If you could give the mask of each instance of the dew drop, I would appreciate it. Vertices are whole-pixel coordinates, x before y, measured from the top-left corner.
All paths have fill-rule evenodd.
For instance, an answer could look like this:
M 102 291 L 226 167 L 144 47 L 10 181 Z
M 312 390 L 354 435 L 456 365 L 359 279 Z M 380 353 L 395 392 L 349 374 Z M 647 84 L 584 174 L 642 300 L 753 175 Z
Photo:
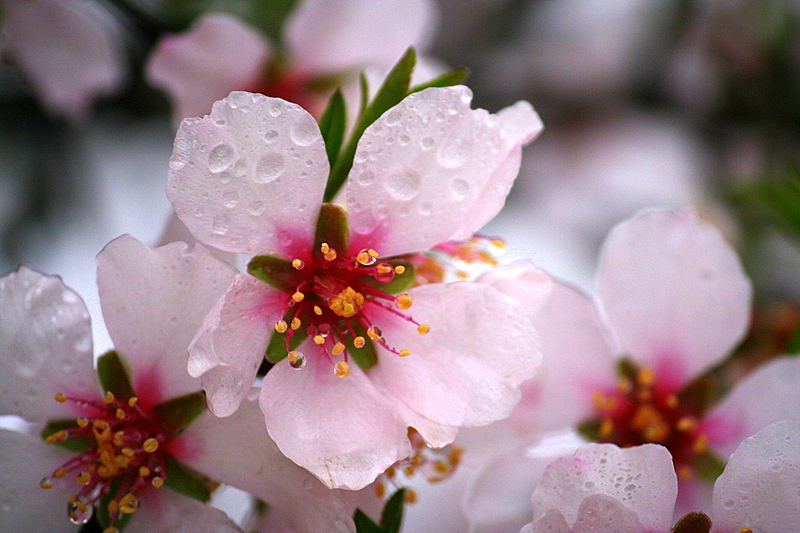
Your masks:
M 238 194 L 235 189 L 231 189 L 226 191 L 223 195 L 223 205 L 227 208 L 231 209 L 236 207 L 239 202 Z
M 471 148 L 471 144 L 467 139 L 462 137 L 454 140 L 443 146 L 440 150 L 437 157 L 440 164 L 447 168 L 458 168 L 464 166 L 467 160 L 468 154 Z
M 410 142 L 410 138 L 406 135 L 401 135 L 398 139 L 398 143 L 403 146 L 407 146 Z
M 301 146 L 309 146 L 320 136 L 319 128 L 314 120 L 311 116 L 306 114 L 307 115 L 302 115 L 303 118 L 292 123 L 290 130 L 290 136 L 295 143 Z
M 723 505 L 724 509 L 729 510 L 733 509 L 735 505 L 735 501 L 731 499 L 729 499 L 725 501 Z
M 266 204 L 261 201 L 252 201 L 248 206 L 248 212 L 253 216 L 260 216 L 265 212 L 266 208 Z
M 424 201 L 418 204 L 417 209 L 419 215 L 424 216 L 429 216 L 432 212 L 432 203 Z
M 75 502 L 68 503 L 68 513 L 70 520 L 73 524 L 85 524 L 92 518 L 93 508 L 90 501 L 83 497 L 79 497 Z M 83 511 L 79 506 L 79 504 L 84 509 Z
M 465 180 L 461 178 L 456 178 L 451 181 L 450 185 L 452 193 L 454 198 L 460 200 L 467 196 L 469 189 L 469 183 Z
M 212 225 L 212 233 L 219 235 L 224 235 L 228 232 L 229 226 L 229 218 L 225 215 L 218 215 L 214 217 Z
M 371 171 L 367 170 L 360 173 L 357 179 L 358 183 L 363 186 L 368 186 L 372 184 L 375 179 L 375 174 Z
M 261 157 L 257 165 L 255 174 L 253 179 L 257 183 L 265 184 L 276 180 L 284 171 L 285 167 L 285 163 L 282 155 L 276 152 L 270 152 Z
M 397 110 L 391 110 L 386 116 L 384 121 L 387 126 L 395 126 L 399 122 L 400 118 L 400 112 Z
M 368 253 L 368 249 L 364 248 L 366 249 L 362 249 L 357 256 L 361 256 L 365 258 L 365 260 L 362 264 L 366 266 L 370 266 L 375 264 L 377 262 L 377 258 L 374 257 Z
M 378 268 L 383 270 L 386 272 L 376 271 L 373 277 L 378 281 L 383 283 L 387 283 L 393 280 L 395 273 L 393 267 L 387 263 L 382 263 L 378 265 Z
M 271 130 L 266 131 L 263 137 L 266 143 L 272 143 L 276 141 L 279 137 L 279 133 L 275 130 L 273 129 L 269 129 Z
M 283 111 L 283 106 L 281 103 L 277 102 L 273 102 L 273 103 L 270 108 L 269 112 L 271 116 L 276 117 L 280 115 Z
M 234 155 L 234 150 L 229 144 L 219 144 L 212 149 L 209 153 L 208 162 L 209 169 L 213 172 L 220 172 L 228 168 L 233 163 Z
M 306 362 L 306 359 L 303 353 L 298 351 L 289 354 L 288 358 L 289 360 L 289 364 L 292 368 L 299 369 L 305 366 Z
M 397 172 L 391 173 L 384 182 L 384 186 L 389 193 L 395 198 L 399 200 L 410 200 L 416 196 L 421 186 L 421 177 L 416 171 L 410 170 L 404 170 Z
M 434 147 L 435 142 L 433 138 L 431 137 L 424 137 L 420 142 L 423 149 L 428 150 L 429 150 Z

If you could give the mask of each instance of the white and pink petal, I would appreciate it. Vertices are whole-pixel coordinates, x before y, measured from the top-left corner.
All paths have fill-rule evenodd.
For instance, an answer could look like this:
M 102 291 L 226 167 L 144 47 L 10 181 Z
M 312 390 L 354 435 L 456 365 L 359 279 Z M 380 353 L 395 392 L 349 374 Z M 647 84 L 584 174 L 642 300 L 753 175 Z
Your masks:
M 301 107 L 283 100 L 244 92 L 233 92 L 226 98 L 215 103 L 210 116 L 184 120 L 176 136 L 167 185 L 167 195 L 178 215 L 198 240 L 226 251 L 256 254 L 276 254 L 286 256 L 307 252 L 312 242 L 329 168 L 322 136 L 314 118 Z
M 74 404 L 55 402 L 54 395 L 59 393 L 75 397 L 91 398 L 97 396 L 99 387 L 93 368 L 92 340 L 89 314 L 83 300 L 73 291 L 65 286 L 60 277 L 44 275 L 24 267 L 0 278 L 0 300 L 3 310 L 0 314 L 0 372 L 0 414 L 20 416 L 31 422 L 76 416 Z
M 148 490 L 136 512 L 123 530 L 128 533 L 195 533 L 201 531 L 207 531 L 217 533 L 243 533 L 238 527 L 223 511 L 197 500 L 167 489 L 160 490 Z

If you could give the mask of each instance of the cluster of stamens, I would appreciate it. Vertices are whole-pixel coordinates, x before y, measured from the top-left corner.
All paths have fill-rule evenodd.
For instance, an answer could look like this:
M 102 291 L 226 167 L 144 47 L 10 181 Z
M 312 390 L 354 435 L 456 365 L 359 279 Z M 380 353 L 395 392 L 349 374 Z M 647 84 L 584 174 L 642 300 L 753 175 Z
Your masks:
M 326 243 L 320 245 L 321 260 L 309 265 L 300 259 L 294 259 L 291 266 L 305 274 L 288 299 L 283 319 L 275 323 L 275 331 L 286 334 L 285 343 L 290 365 L 297 369 L 305 365 L 305 355 L 299 351 L 291 349 L 291 338 L 301 328 L 306 328 L 306 332 L 333 366 L 335 375 L 343 378 L 350 373 L 348 343 L 357 349 L 363 348 L 370 339 L 387 350 L 401 357 L 412 355 L 408 349 L 397 349 L 387 342 L 379 325 L 374 322 L 375 316 L 370 310 L 380 308 L 416 326 L 418 333 L 424 336 L 430 329 L 430 325 L 417 323 L 412 317 L 405 313 L 412 305 L 412 297 L 406 294 L 392 295 L 369 283 L 371 277 L 380 284 L 391 282 L 396 275 L 403 275 L 406 266 L 379 261 L 379 255 L 375 250 L 366 249 L 351 257 L 341 257 L 337 251 Z
M 657 381 L 654 372 L 648 368 L 636 369 L 635 376 L 619 378 L 616 388 L 608 391 L 593 390 L 592 398 L 597 418 L 590 422 L 595 422 L 599 441 L 614 443 L 621 447 L 629 447 L 649 443 L 661 444 L 670 450 L 678 474 L 682 479 L 693 476 L 692 459 L 708 450 L 708 436 L 701 428 L 697 417 L 682 406 L 674 388 Z
M 460 447 L 451 445 L 440 448 L 432 448 L 426 444 L 420 434 L 414 428 L 409 428 L 408 436 L 412 446 L 412 452 L 407 458 L 397 462 L 383 473 L 378 479 L 375 488 L 376 495 L 381 498 L 387 496 L 387 485 L 392 485 L 396 491 L 403 485 L 400 481 L 401 476 L 408 480 L 418 474 L 425 477 L 429 483 L 435 483 L 444 481 L 453 475 L 460 464 L 464 450 Z M 413 489 L 406 488 L 406 503 L 414 504 L 417 500 L 417 494 Z
M 446 241 L 437 245 L 430 250 L 416 255 L 412 257 L 416 268 L 417 277 L 416 284 L 439 283 L 462 280 L 472 280 L 490 268 L 498 266 L 499 262 L 498 257 L 505 247 L 505 243 L 501 238 L 473 235 L 470 239 L 462 241 Z
M 162 487 L 166 478 L 165 467 L 165 453 L 162 446 L 166 438 L 158 422 L 139 406 L 137 397 L 131 397 L 123 402 L 108 391 L 103 401 L 88 401 L 57 394 L 54 399 L 59 402 L 73 402 L 88 415 L 75 420 L 76 426 L 57 431 L 46 437 L 46 442 L 52 444 L 77 439 L 88 444 L 88 448 L 59 467 L 49 477 L 43 478 L 39 485 L 46 490 L 58 483 L 72 478 L 77 487 L 76 491 L 70 496 L 67 509 L 70 520 L 77 524 L 86 523 L 92 516 L 94 505 L 114 487 L 116 491 L 108 502 L 107 509 L 111 524 L 103 533 L 117 533 L 115 522 L 123 516 L 135 512 L 139 504 L 136 494 L 147 486 Z

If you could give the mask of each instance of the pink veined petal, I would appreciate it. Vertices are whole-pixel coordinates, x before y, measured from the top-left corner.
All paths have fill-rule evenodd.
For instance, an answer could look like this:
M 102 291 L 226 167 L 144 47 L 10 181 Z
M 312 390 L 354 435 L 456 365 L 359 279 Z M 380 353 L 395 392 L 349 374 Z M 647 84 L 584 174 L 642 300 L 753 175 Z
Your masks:
M 654 366 L 666 359 L 683 364 L 687 378 L 700 372 L 726 355 L 745 333 L 750 319 L 751 285 L 744 273 L 734 250 L 724 240 L 716 228 L 698 218 L 693 211 L 646 210 L 612 230 L 602 248 L 598 273 L 598 293 L 612 330 L 624 350 L 636 360 Z
M 281 319 L 284 294 L 248 274 L 238 274 L 225 294 L 221 297 L 206 317 L 188 348 L 189 352 L 188 372 L 192 377 L 201 377 L 203 388 L 206 392 L 209 409 L 217 416 L 229 416 L 235 411 L 252 386 L 276 322 Z
M 199 417 L 182 435 L 190 449 L 190 456 L 185 460 L 187 464 L 215 480 L 244 490 L 269 504 L 269 513 L 278 513 L 286 519 L 289 525 L 296 533 L 339 532 L 345 533 L 352 530 L 353 526 L 351 517 L 355 509 L 347 506 L 339 490 L 330 490 L 311 474 L 284 456 L 269 436 L 263 422 L 263 417 L 255 397 L 243 401 L 236 413 L 227 418 L 219 419 L 209 414 Z
M 533 509 L 534 524 L 554 511 L 561 514 L 569 525 L 583 524 L 584 528 L 575 528 L 583 533 L 598 533 L 608 530 L 600 529 L 589 520 L 591 508 L 605 516 L 615 517 L 620 513 L 637 519 L 643 528 L 631 531 L 645 531 L 666 532 L 670 530 L 675 499 L 677 494 L 677 479 L 669 452 L 663 446 L 650 444 L 624 449 L 611 444 L 587 444 L 578 449 L 574 456 L 557 459 L 546 470 L 531 498 Z M 531 531 L 543 531 L 535 527 Z
M 333 488 L 362 489 L 390 466 L 410 453 L 406 422 L 400 417 L 396 409 L 372 384 L 356 364 L 351 363 L 349 375 L 343 378 L 335 377 L 331 363 L 308 341 L 299 347 L 307 356 L 307 365 L 300 369 L 291 368 L 286 360 L 271 368 L 263 380 L 260 404 L 269 433 L 281 451 L 289 458 L 315 475 L 327 486 Z
M 200 389 L 200 382 L 187 373 L 187 349 L 207 313 L 223 294 L 236 274 L 236 269 L 214 257 L 201 245 L 190 247 L 183 243 L 174 243 L 152 250 L 129 235 L 123 235 L 107 245 L 97 257 L 98 266 L 97 277 L 101 307 L 104 319 L 115 348 L 131 368 L 134 388 L 140 395 L 145 388 L 151 392 L 145 396 L 155 403 L 171 398 L 194 392 Z
M 226 98 L 215 103 L 209 117 L 183 120 L 176 136 L 167 185 L 167 195 L 179 217 L 200 241 L 226 251 L 259 254 L 287 253 L 297 247 L 312 242 L 329 168 L 322 136 L 314 118 L 299 106 L 280 99 L 243 92 L 233 92 Z
M 518 300 L 540 337 L 542 354 L 542 372 L 536 381 L 526 383 L 523 389 L 523 398 L 511 417 L 517 427 L 524 428 L 531 438 L 538 432 L 573 427 L 592 412 L 591 392 L 600 386 L 613 387 L 616 381 L 614 370 L 614 352 L 606 329 L 602 324 L 592 301 L 580 291 L 551 278 L 548 274 L 526 261 L 521 261 L 486 272 L 478 281 L 489 285 Z
M 501 126 L 501 130 L 506 142 L 507 157 L 498 164 L 491 177 L 475 200 L 470 217 L 464 221 L 464 225 L 450 238 L 457 240 L 467 239 L 498 214 L 502 208 L 520 169 L 522 146 L 530 142 L 539 135 L 543 128 L 543 123 L 530 104 L 525 101 L 519 101 L 513 105 L 505 108 L 498 112 L 496 116 Z
M 56 531 L 61 532 L 76 531 L 80 528 L 69 521 L 66 506 L 69 497 L 75 490 L 74 483 L 55 483 L 53 488 L 45 490 L 40 487 L 40 480 L 49 476 L 73 454 L 55 446 L 46 444 L 41 438 L 0 428 L 0 487 L 2 491 L 0 495 L 0 531 L 9 532 L 35 532 Z
M 749 528 L 756 532 L 778 533 L 798 531 L 800 520 L 800 434 L 800 421 L 781 421 L 767 427 L 755 435 L 743 441 L 731 457 L 724 471 L 717 480 L 714 487 L 712 519 L 713 523 L 712 531 L 716 533 L 740 532 L 740 528 Z
M 379 363 L 368 372 L 378 388 L 388 391 L 412 410 L 436 423 L 449 426 L 480 426 L 507 417 L 520 398 L 519 385 L 537 371 L 541 358 L 539 341 L 535 331 L 516 302 L 493 288 L 479 283 L 462 282 L 450 284 L 432 284 L 418 287 L 408 292 L 414 302 L 408 313 L 420 323 L 430 325 L 430 333 L 420 336 L 413 326 L 384 312 L 374 323 L 379 324 L 388 342 L 397 348 L 411 350 L 411 355 L 401 358 L 379 346 Z
M 99 95 L 112 93 L 120 87 L 125 77 L 124 64 L 118 37 L 119 25 L 101 9 L 88 2 L 70 0 L 12 0 L 3 3 L 3 40 L 10 53 L 19 63 L 26 75 L 39 92 L 48 108 L 54 113 L 76 119 L 82 119 L 89 110 L 93 99 Z
M 783 357 L 763 364 L 735 386 L 722 402 L 715 407 L 708 417 L 712 422 L 711 428 L 718 434 L 710 443 L 716 452 L 725 460 L 745 437 L 753 435 L 772 423 L 782 420 L 800 420 L 800 359 L 793 357 Z
M 233 521 L 222 511 L 209 505 L 167 489 L 160 490 L 148 490 L 140 505 L 123 530 L 127 533 L 192 533 L 203 532 L 226 533 L 243 533 Z
M 166 35 L 159 40 L 148 60 L 146 67 L 146 75 L 153 84 L 166 90 L 170 96 L 175 110 L 174 115 L 179 121 L 184 118 L 202 116 L 209 113 L 214 102 L 227 96 L 231 91 L 244 89 L 255 84 L 265 67 L 271 51 L 269 43 L 256 31 L 236 17 L 221 13 L 211 13 L 201 17 L 186 33 L 175 35 Z
M 54 395 L 59 392 L 69 396 L 96 397 L 99 388 L 93 368 L 92 341 L 89 314 L 83 300 L 56 276 L 47 276 L 21 266 L 17 271 L 0 278 L 0 367 L 0 414 L 20 416 L 31 422 L 75 416 L 73 404 L 55 402 Z
M 495 185 L 489 185 L 497 171 L 520 143 L 510 141 L 506 122 L 482 109 L 470 109 L 472 93 L 466 86 L 427 89 L 411 95 L 383 115 L 365 131 L 359 143 L 345 189 L 346 199 L 351 216 L 352 231 L 357 235 L 370 236 L 375 248 L 384 256 L 424 250 L 465 231 L 474 215 L 475 207 L 488 189 L 497 191 Z M 490 200 L 493 209 L 500 204 L 493 192 Z M 520 120 L 532 119 L 530 115 L 524 114 Z M 489 214 L 481 208 L 480 217 Z M 503 179 L 507 181 L 508 173 L 503 171 Z
M 351 0 L 344 3 L 337 0 L 303 0 L 286 25 L 286 38 L 292 58 L 292 70 L 307 76 L 320 76 L 348 69 L 359 70 L 367 65 L 392 66 L 410 45 L 423 49 L 432 36 L 436 15 L 435 4 L 428 0 Z

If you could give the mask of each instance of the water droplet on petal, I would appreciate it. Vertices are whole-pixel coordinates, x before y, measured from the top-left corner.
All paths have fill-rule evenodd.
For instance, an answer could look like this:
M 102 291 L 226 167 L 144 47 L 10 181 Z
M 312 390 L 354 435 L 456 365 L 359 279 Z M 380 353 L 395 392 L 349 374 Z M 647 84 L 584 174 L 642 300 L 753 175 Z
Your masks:
M 423 149 L 428 150 L 429 150 L 434 147 L 435 142 L 433 138 L 429 137 L 424 137 L 420 142 Z
M 276 131 L 277 130 L 271 129 L 267 131 L 266 131 L 263 137 L 266 143 L 272 143 L 274 142 L 278 139 L 279 135 L 280 134 Z
M 368 186 L 372 184 L 375 179 L 375 174 L 371 171 L 367 170 L 360 173 L 357 179 L 358 183 L 363 186 Z
M 399 200 L 410 200 L 416 196 L 421 185 L 421 177 L 416 171 L 408 169 L 389 174 L 384 182 L 384 186 L 389 193 L 395 198 Z
M 233 163 L 234 155 L 233 148 L 227 144 L 221 144 L 214 147 L 210 152 L 208 158 L 208 163 L 209 169 L 213 172 L 219 172 L 225 170 Z
M 295 351 L 290 353 L 288 357 L 289 361 L 289 364 L 292 368 L 299 369 L 305 366 L 306 362 L 305 355 L 301 352 Z
M 461 178 L 453 179 L 450 185 L 453 196 L 456 199 L 462 199 L 468 195 L 469 189 L 469 183 L 465 180 Z
M 265 184 L 276 180 L 284 171 L 285 167 L 285 163 L 282 155 L 276 152 L 270 152 L 261 157 L 257 165 L 255 174 L 253 179 L 257 183 Z
M 291 124 L 290 131 L 290 136 L 295 143 L 301 146 L 307 146 L 312 144 L 320 135 L 319 128 L 314 120 L 310 115 L 304 114 L 297 120 Z

